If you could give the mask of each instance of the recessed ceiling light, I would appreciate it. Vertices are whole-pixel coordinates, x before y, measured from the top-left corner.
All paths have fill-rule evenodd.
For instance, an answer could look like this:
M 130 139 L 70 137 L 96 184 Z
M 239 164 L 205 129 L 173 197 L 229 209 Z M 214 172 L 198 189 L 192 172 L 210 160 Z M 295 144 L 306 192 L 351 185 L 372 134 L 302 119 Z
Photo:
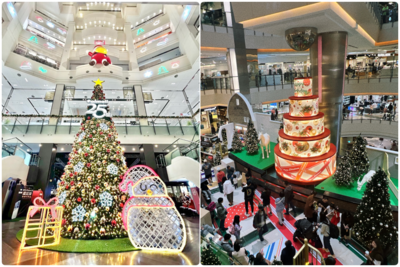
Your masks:
M 61 148 L 61 151 L 64 151 L 64 148 Z
M 169 149 L 165 150 L 168 152 L 169 152 Z
M 176 145 L 173 145 L 173 147 L 176 147 Z
M 158 145 L 155 145 L 155 147 L 158 147 Z
M 132 148 L 133 151 L 135 151 L 135 148 Z
M 27 149 L 28 153 L 30 150 L 31 149 Z
M 175 85 L 175 83 L 170 83 L 173 85 Z
M 43 146 L 41 145 L 43 144 L 39 144 L 39 147 Z

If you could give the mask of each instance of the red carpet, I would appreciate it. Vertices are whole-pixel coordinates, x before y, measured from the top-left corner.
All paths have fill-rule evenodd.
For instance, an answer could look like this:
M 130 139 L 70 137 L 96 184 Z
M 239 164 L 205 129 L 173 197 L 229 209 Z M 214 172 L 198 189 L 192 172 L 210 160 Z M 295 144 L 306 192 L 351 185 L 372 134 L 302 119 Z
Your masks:
M 302 247 L 302 243 L 298 241 L 296 242 L 293 241 L 293 234 L 295 230 L 294 223 L 296 222 L 295 218 L 291 215 L 284 215 L 285 222 L 283 226 L 279 225 L 278 220 L 275 209 L 276 207 L 275 200 L 272 196 L 271 199 L 271 205 L 273 208 L 273 215 L 268 217 L 271 221 L 280 232 L 289 240 L 291 240 L 293 245 L 297 251 Z M 258 190 L 256 190 L 255 199 L 257 201 L 261 202 L 260 195 L 261 195 Z M 326 252 L 322 249 L 319 249 L 325 259 L 328 255 L 330 254 Z M 336 260 L 336 265 L 343 265 L 337 258 Z M 310 253 L 310 262 L 311 260 L 312 255 Z
M 246 219 L 248 218 L 245 214 L 246 210 L 245 209 L 245 204 L 243 201 L 242 203 L 232 206 L 227 209 L 228 213 L 227 217 L 225 221 L 225 227 L 228 228 L 232 223 L 234 219 L 235 215 L 240 215 L 240 219 L 241 221 Z M 258 205 L 256 201 L 254 201 L 254 211 L 255 213 L 258 212 Z M 251 208 L 249 203 L 248 205 L 249 215 L 251 212 Z

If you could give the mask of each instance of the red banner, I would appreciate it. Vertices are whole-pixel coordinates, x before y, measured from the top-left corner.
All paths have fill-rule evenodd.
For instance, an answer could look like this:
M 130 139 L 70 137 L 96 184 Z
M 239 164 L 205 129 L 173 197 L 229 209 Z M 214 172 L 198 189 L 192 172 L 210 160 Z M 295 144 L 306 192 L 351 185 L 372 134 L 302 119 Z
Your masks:
M 198 213 L 199 211 L 199 206 L 200 208 L 199 201 L 199 192 L 197 187 L 192 187 L 190 188 L 192 196 L 192 197 L 195 207 L 197 211 Z
M 95 40 L 94 43 L 96 45 L 105 45 L 105 40 Z

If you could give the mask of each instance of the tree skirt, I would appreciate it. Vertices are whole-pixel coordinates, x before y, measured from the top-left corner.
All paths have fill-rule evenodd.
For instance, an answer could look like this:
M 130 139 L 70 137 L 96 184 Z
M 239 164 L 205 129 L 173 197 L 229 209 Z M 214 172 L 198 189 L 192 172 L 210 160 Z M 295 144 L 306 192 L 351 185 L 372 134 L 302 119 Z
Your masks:
M 42 249 L 54 251 L 64 252 L 79 253 L 108 253 L 121 252 L 134 251 L 141 250 L 132 246 L 129 238 L 122 238 L 102 240 L 82 240 L 61 238 L 60 244 L 52 246 L 44 247 Z M 17 239 L 21 242 L 23 234 L 23 228 L 16 235 Z M 27 233 L 29 238 L 37 235 L 33 230 Z M 29 245 L 33 245 L 36 240 L 28 240 L 27 243 Z
M 246 210 L 245 209 L 245 203 L 243 202 L 241 203 L 228 208 L 227 210 L 228 212 L 225 222 L 225 226 L 226 228 L 231 225 L 234 219 L 235 215 L 239 215 L 240 217 L 240 221 L 242 221 L 248 218 L 250 218 L 245 215 Z M 254 200 L 253 199 L 254 211 L 253 216 L 251 217 L 252 219 L 254 215 L 257 211 L 258 213 L 258 202 L 257 202 Z M 249 214 L 251 213 L 251 209 L 250 204 L 248 204 L 248 208 Z

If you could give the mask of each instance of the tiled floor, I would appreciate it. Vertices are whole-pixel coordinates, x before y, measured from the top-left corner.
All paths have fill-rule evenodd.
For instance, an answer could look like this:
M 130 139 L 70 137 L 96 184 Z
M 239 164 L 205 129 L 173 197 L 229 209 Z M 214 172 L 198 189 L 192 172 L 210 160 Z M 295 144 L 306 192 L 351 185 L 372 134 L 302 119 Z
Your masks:
M 199 221 L 198 217 L 184 217 L 187 231 L 187 244 L 183 252 L 179 253 L 157 252 L 133 251 L 135 252 L 113 253 L 64 253 L 38 249 L 27 250 L 22 252 L 19 251 L 20 243 L 16 238 L 16 234 L 24 225 L 25 221 L 2 223 L 2 263 L 5 265 L 140 265 L 195 265 L 199 264 Z

